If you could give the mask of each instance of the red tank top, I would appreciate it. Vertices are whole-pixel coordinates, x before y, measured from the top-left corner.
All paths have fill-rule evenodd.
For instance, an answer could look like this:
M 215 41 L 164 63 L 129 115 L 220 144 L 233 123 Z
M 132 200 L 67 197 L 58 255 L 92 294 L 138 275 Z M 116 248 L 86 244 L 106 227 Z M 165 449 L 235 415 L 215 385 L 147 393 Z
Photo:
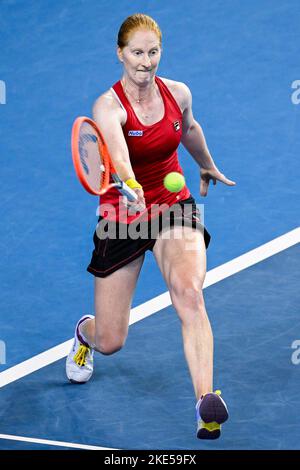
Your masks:
M 122 106 L 127 111 L 127 120 L 123 127 L 123 132 L 128 148 L 132 167 L 137 181 L 142 185 L 147 208 L 142 214 L 128 215 L 126 206 L 122 202 L 122 196 L 119 191 L 113 188 L 100 197 L 100 214 L 106 218 L 130 224 L 140 216 L 143 221 L 151 218 L 177 202 L 190 196 L 190 191 L 186 186 L 178 193 L 169 192 L 163 185 L 164 177 L 171 172 L 183 172 L 178 160 L 177 149 L 181 140 L 182 130 L 182 113 L 172 94 L 160 78 L 156 76 L 155 79 L 164 103 L 164 116 L 160 121 L 150 125 L 145 125 L 140 122 L 124 92 L 120 80 L 112 87 Z M 115 213 L 114 217 L 107 210 L 106 204 L 114 205 Z M 157 208 L 162 204 L 163 208 Z

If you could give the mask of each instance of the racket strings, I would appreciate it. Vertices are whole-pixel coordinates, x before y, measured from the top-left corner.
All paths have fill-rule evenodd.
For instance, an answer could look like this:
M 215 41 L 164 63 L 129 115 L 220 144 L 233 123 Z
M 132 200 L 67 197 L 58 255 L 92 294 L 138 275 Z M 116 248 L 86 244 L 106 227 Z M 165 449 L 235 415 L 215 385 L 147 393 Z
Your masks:
M 102 188 L 106 183 L 108 177 L 109 179 L 109 163 L 105 157 L 105 146 L 100 136 L 94 128 L 89 123 L 85 122 L 80 127 L 78 148 L 80 157 L 80 161 L 87 180 L 92 189 L 100 192 Z

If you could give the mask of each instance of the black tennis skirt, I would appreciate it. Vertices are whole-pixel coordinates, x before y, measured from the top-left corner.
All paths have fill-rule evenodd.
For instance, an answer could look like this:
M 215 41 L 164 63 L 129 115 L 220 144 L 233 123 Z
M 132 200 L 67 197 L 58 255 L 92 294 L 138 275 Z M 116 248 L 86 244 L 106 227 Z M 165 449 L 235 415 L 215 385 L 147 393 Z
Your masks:
M 116 222 L 107 222 L 101 215 L 98 220 L 98 224 L 93 236 L 94 248 L 91 261 L 86 270 L 97 277 L 106 277 L 132 261 L 139 257 L 148 250 L 152 251 L 159 233 L 168 228 L 175 226 L 189 226 L 195 229 L 202 231 L 206 248 L 207 249 L 210 242 L 211 236 L 201 222 L 201 215 L 194 198 L 192 196 L 187 199 L 180 201 L 171 207 L 170 210 L 165 212 L 149 222 L 143 222 L 127 224 Z

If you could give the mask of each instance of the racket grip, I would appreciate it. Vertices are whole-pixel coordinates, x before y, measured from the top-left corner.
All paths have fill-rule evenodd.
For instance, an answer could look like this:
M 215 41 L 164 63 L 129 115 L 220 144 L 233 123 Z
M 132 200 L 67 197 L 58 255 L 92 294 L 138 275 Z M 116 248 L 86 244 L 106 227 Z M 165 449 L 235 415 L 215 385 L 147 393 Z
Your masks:
M 134 190 L 133 190 L 124 182 L 122 181 L 118 184 L 120 184 L 120 187 L 118 188 L 121 193 L 126 196 L 128 200 L 132 202 L 137 200 L 137 195 Z

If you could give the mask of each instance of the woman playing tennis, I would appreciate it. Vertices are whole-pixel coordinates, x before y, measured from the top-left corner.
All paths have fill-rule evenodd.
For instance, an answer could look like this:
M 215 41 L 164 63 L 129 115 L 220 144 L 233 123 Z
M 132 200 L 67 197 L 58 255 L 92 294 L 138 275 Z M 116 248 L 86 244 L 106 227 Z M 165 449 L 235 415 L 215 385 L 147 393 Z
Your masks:
M 115 209 L 114 222 L 119 229 L 121 225 L 128 227 L 146 213 L 146 219 L 152 222 L 161 220 L 162 214 L 150 214 L 150 208 L 156 204 L 163 204 L 168 207 L 179 206 L 181 213 L 169 219 L 169 227 L 159 231 L 155 237 L 100 237 L 96 229 L 94 236 L 95 247 L 88 270 L 95 277 L 95 316 L 84 315 L 76 324 L 74 344 L 67 359 L 66 367 L 67 377 L 74 383 L 88 382 L 93 372 L 93 358 L 94 350 L 106 355 L 116 353 L 124 346 L 128 332 L 130 310 L 133 296 L 146 251 L 152 250 L 161 272 L 167 284 L 173 305 L 181 321 L 184 350 L 196 397 L 197 438 L 214 439 L 220 436 L 221 424 L 228 419 L 227 407 L 219 392 L 213 392 L 213 337 L 205 306 L 202 289 L 206 273 L 206 252 L 210 239 L 209 232 L 199 223 L 199 214 L 194 199 L 185 185 L 178 193 L 169 192 L 163 185 L 164 177 L 171 172 L 183 173 L 178 161 L 177 148 L 181 142 L 199 166 L 201 196 L 207 195 L 210 180 L 232 186 L 236 184 L 218 170 L 208 149 L 201 127 L 193 117 L 191 92 L 185 84 L 156 76 L 162 52 L 162 35 L 158 25 L 151 17 L 143 14 L 136 14 L 127 18 L 122 24 L 118 34 L 117 55 L 124 68 L 122 78 L 96 100 L 93 109 L 93 117 L 103 134 L 118 176 L 137 194 L 136 202 L 120 203 L 120 193 L 114 188 L 100 197 L 100 208 L 110 205 Z M 98 221 L 105 220 L 106 215 L 102 212 Z M 192 243 L 195 248 L 191 250 L 186 247 Z M 182 228 L 182 221 L 190 222 Z

